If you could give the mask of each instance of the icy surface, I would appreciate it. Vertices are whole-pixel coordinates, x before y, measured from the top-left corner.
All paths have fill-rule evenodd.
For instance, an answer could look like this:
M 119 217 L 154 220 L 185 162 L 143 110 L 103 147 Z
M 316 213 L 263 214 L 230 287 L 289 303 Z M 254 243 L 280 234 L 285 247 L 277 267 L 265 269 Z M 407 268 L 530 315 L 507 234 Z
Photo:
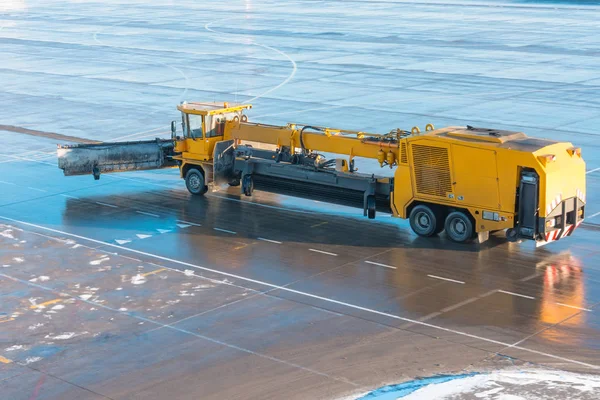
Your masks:
M 174 105 L 183 100 L 253 101 L 252 117 L 268 123 L 302 122 L 384 132 L 397 127 L 408 129 L 414 125 L 472 124 L 514 129 L 552 137 L 569 137 L 574 132 L 596 135 L 600 114 L 600 38 L 598 34 L 599 2 L 465 1 L 439 1 L 435 4 L 403 1 L 240 1 L 226 2 L 111 0 L 3 0 L 0 6 L 0 49 L 4 58 L 0 72 L 0 121 L 6 124 L 100 139 L 141 138 L 167 134 L 169 122 L 178 118 Z

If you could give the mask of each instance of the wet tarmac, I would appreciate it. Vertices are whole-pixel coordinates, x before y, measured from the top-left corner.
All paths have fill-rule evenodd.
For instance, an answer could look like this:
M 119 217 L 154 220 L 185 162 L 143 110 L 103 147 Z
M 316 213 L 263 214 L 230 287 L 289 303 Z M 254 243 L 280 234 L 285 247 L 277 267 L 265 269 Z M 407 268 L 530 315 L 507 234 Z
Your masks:
M 600 367 L 600 153 L 595 126 L 600 119 L 598 7 L 572 3 L 411 2 L 244 2 L 220 4 L 124 1 L 10 1 L 0 4 L 0 48 L 4 57 L 0 73 L 0 124 L 26 130 L 0 131 L 0 143 L 7 153 L 0 163 L 0 393 L 8 399 L 200 399 L 338 399 L 421 376 L 529 366 L 597 374 Z M 252 119 L 268 123 L 301 122 L 383 132 L 398 127 L 468 123 L 517 130 L 533 135 L 571 141 L 582 148 L 588 166 L 587 219 L 575 235 L 537 250 L 532 243 L 510 244 L 499 234 L 483 245 L 454 245 L 443 237 L 425 240 L 415 236 L 405 222 L 380 213 L 375 221 L 366 220 L 358 210 L 258 192 L 250 199 L 239 195 L 239 188 L 216 188 L 201 199 L 189 196 L 175 169 L 104 176 L 97 182 L 91 177 L 63 177 L 55 162 L 56 136 L 36 135 L 37 131 L 95 140 L 142 139 L 162 134 L 177 116 L 175 106 L 180 100 L 237 100 L 253 102 Z

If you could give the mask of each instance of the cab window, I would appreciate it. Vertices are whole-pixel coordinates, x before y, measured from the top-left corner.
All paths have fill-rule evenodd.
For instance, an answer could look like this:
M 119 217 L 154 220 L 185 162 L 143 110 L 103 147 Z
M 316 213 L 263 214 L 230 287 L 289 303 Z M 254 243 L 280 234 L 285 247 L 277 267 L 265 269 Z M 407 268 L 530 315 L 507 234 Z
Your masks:
M 195 138 L 203 138 L 203 119 L 201 115 L 188 114 L 188 136 Z
M 216 115 L 206 115 L 206 125 L 207 127 L 206 138 L 216 137 L 219 136 L 223 136 L 224 132 L 225 122 L 225 116 L 218 114 Z

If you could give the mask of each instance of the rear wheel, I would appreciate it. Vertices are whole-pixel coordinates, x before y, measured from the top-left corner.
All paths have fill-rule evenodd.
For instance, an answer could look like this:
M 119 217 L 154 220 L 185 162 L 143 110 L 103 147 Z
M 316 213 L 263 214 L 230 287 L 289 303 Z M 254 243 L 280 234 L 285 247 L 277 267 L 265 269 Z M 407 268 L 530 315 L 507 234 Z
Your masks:
M 413 208 L 409 216 L 409 221 L 412 229 L 418 236 L 429 237 L 435 235 L 442 222 L 438 217 L 438 214 L 432 210 L 433 209 L 426 205 L 418 205 Z
M 205 184 L 204 174 L 199 170 L 195 168 L 190 168 L 186 174 L 185 178 L 186 186 L 189 192 L 194 195 L 204 195 L 207 191 L 208 188 Z
M 474 235 L 474 229 L 473 224 L 471 220 L 468 215 L 460 211 L 456 211 L 451 213 L 446 217 L 445 226 L 446 235 L 454 242 L 462 243 L 470 241 Z

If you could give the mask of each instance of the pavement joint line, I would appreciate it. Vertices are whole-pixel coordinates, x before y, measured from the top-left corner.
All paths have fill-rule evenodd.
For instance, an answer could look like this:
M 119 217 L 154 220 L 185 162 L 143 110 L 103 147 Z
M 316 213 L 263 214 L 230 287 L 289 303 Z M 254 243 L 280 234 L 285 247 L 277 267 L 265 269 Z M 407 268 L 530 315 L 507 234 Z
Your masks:
M 589 174 L 597 171 L 600 171 L 600 167 L 598 168 L 593 169 L 585 172 L 587 173 L 585 174 Z
M 212 228 L 216 231 L 232 234 L 234 235 L 238 233 L 236 232 L 220 228 Z
M 0 180 L 0 183 L 11 185 L 16 185 L 15 183 L 6 181 Z
M 590 312 L 592 312 L 592 310 L 590 309 L 579 307 L 562 303 L 557 302 L 556 304 L 559 305 L 566 307 L 580 310 Z
M 355 386 L 359 386 L 358 384 L 344 378 L 339 378 L 323 372 L 291 362 L 248 349 L 240 346 L 184 329 L 162 323 L 130 311 L 122 311 L 100 303 L 84 299 L 66 292 L 61 292 L 53 288 L 37 284 L 1 273 L 0 275 L 17 282 L 31 286 L 54 293 L 63 293 L 73 299 L 123 315 L 124 315 L 149 323 L 185 334 L 191 335 L 219 345 L 233 349 L 278 363 L 299 369 L 340 382 L 343 382 Z
M 595 217 L 599 215 L 600 215 L 600 212 L 598 212 L 593 214 L 590 216 L 586 218 L 589 219 L 590 219 Z
M 325 221 L 323 222 L 312 225 L 311 224 L 311 228 L 315 228 L 323 225 L 328 224 L 328 221 Z
M 258 237 L 257 239 L 262 241 L 278 244 L 282 244 L 282 242 L 270 239 L 262 238 L 263 237 Z
M 49 192 L 47 190 L 31 187 L 27 187 L 28 189 L 41 192 L 47 192 L 45 193 Z
M 541 276 L 541 274 L 537 273 L 537 272 L 533 274 L 523 278 L 518 281 L 523 282 L 524 282 L 535 278 L 539 276 Z
M 445 332 L 454 334 L 465 337 L 503 346 L 509 346 L 530 353 L 544 356 L 550 358 L 587 367 L 593 369 L 600 369 L 600 365 L 591 364 L 520 346 L 512 346 L 511 344 L 457 330 L 436 325 L 365 307 L 354 304 L 341 301 L 273 284 L 267 282 L 193 264 L 187 262 L 142 251 L 67 232 L 28 222 L 0 215 L 0 219 L 47 231 L 69 236 L 130 252 L 189 267 L 248 282 L 257 284 L 314 299 L 320 300 L 327 303 L 339 305 L 365 312 L 415 324 Z M 27 284 L 35 285 L 36 284 L 24 281 Z M 149 320 L 154 324 L 156 321 Z M 173 270 L 180 271 L 173 268 Z
M 465 282 L 463 281 L 456 280 L 448 278 L 442 277 L 435 275 L 428 274 L 427 276 L 436 279 L 438 279 L 447 281 L 460 284 L 465 284 Z
M 338 254 L 325 251 L 309 248 L 309 251 L 315 252 L 332 256 L 338 256 Z
M 61 194 L 59 195 L 67 198 L 70 198 L 79 200 L 80 198 L 74 196 L 63 194 Z
M 118 208 L 118 206 L 106 203 L 100 202 L 96 202 L 96 204 L 100 205 L 114 208 Z
M 478 296 L 474 296 L 476 297 L 473 297 L 448 307 L 441 309 L 442 314 L 443 313 L 447 312 L 452 311 L 466 305 L 478 300 L 482 298 Z
M 366 260 L 365 263 L 367 263 L 373 265 L 379 266 L 392 269 L 397 269 L 397 267 L 388 265 L 386 264 L 370 261 Z
M 151 213 L 138 210 L 136 210 L 136 214 L 137 213 L 144 215 L 151 216 L 151 217 L 160 218 L 160 216 L 156 214 Z
M 203 225 L 195 223 L 194 223 L 182 220 L 178 220 L 176 221 L 182 224 L 188 224 L 193 226 L 197 226 L 199 227 Z
M 516 293 L 508 291 L 502 290 L 498 290 L 498 292 L 511 295 L 525 298 L 533 300 L 536 298 L 531 296 Z

